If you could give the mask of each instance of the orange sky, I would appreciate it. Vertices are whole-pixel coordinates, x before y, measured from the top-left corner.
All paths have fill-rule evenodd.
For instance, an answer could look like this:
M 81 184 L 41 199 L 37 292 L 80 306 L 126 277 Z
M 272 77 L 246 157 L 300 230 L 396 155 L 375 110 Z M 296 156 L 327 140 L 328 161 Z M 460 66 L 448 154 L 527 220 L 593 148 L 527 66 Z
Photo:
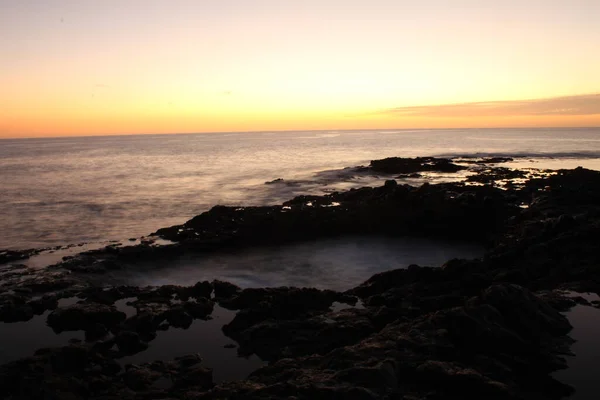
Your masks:
M 535 0 L 508 0 L 501 2 L 426 0 L 345 0 L 286 2 L 272 0 L 168 1 L 36 1 L 3 3 L 0 24 L 0 137 L 274 130 L 526 126 L 600 126 L 600 52 L 596 51 L 600 38 L 600 2 L 596 0 L 549 1 Z

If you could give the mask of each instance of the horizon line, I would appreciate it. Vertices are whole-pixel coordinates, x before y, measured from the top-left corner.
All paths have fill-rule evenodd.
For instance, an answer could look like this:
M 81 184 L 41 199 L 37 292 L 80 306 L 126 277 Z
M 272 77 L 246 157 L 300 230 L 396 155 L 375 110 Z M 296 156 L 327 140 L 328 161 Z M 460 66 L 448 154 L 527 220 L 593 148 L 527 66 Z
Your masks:
M 368 128 L 346 129 L 319 129 L 297 130 L 293 129 L 285 130 L 261 130 L 239 131 L 211 131 L 189 132 L 171 132 L 149 133 L 116 133 L 96 134 L 88 135 L 84 134 L 48 136 L 30 136 L 24 137 L 20 136 L 10 137 L 0 137 L 0 140 L 20 140 L 43 139 L 89 138 L 112 137 L 143 136 L 193 135 L 214 134 L 242 134 L 265 133 L 280 133 L 303 132 L 347 132 L 370 131 L 444 131 L 471 130 L 516 130 L 520 129 L 541 130 L 541 129 L 552 130 L 585 129 L 600 129 L 600 126 L 535 126 L 537 127 L 525 126 L 497 127 L 476 127 L 454 128 Z

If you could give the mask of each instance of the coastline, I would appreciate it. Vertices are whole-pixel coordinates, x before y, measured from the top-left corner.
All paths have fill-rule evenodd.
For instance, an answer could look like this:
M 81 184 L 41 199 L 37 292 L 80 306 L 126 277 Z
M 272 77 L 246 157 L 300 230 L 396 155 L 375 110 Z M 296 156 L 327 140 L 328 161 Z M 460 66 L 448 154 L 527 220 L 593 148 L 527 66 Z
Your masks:
M 432 172 L 456 173 L 469 167 L 450 159 L 389 159 L 366 167 L 390 178 L 380 187 L 355 189 L 318 196 L 300 196 L 277 206 L 249 207 L 217 206 L 183 224 L 162 229 L 130 246 L 112 245 L 74 255 L 44 269 L 33 270 L 20 264 L 19 257 L 30 257 L 41 251 L 3 253 L 1 321 L 19 323 L 43 314 L 54 331 L 85 331 L 85 339 L 65 347 L 37 351 L 35 356 L 0 366 L 1 395 L 17 398 L 37 398 L 47 393 L 70 392 L 84 398 L 143 398 L 162 396 L 197 398 L 285 398 L 293 394 L 302 398 L 381 398 L 399 396 L 407 398 L 564 398 L 573 390 L 552 378 L 549 373 L 567 366 L 563 357 L 569 354 L 569 321 L 561 313 L 578 304 L 599 307 L 568 292 L 600 292 L 600 273 L 596 248 L 600 219 L 600 173 L 583 169 L 529 172 L 501 167 L 505 159 L 467 160 L 467 164 L 481 166 L 467 181 L 410 186 L 398 184 L 393 178 Z M 191 286 L 131 287 L 102 287 L 102 277 L 122 271 L 142 273 L 145 264 L 185 254 L 203 255 L 228 249 L 290 243 L 350 234 L 404 236 L 464 240 L 486 246 L 485 256 L 475 260 L 450 260 L 441 268 L 417 266 L 380 273 L 346 292 L 305 288 L 244 289 L 223 281 L 190 282 Z M 236 343 L 238 355 L 255 355 L 269 364 L 242 380 L 214 383 L 210 366 L 199 361 L 202 355 L 133 366 L 120 366 L 118 359 L 145 351 L 160 331 L 187 327 L 210 317 L 215 307 L 236 311 L 235 317 L 222 328 L 225 335 Z M 125 298 L 136 313 L 130 317 L 114 305 Z M 76 303 L 59 307 L 60 300 L 75 298 Z M 333 303 L 346 305 L 332 310 Z M 167 376 L 168 383 L 155 384 Z

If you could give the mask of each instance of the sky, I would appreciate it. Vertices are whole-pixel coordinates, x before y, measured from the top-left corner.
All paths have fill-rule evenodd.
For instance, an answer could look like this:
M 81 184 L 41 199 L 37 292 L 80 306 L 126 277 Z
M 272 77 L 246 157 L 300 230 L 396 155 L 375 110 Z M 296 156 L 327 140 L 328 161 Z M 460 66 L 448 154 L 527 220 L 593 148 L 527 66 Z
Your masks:
M 565 126 L 600 126 L 600 0 L 304 0 L 295 2 L 276 0 L 0 0 L 0 137 L 279 130 Z

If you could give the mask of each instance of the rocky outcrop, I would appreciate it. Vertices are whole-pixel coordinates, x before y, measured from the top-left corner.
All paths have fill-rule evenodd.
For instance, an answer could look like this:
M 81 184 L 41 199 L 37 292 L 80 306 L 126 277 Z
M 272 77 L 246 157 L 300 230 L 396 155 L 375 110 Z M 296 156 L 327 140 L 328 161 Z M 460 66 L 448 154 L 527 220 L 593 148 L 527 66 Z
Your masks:
M 37 352 L 35 356 L 4 365 L 0 369 L 0 397 L 15 399 L 122 399 L 130 400 L 149 398 L 189 398 L 195 393 L 203 393 L 213 387 L 212 371 L 201 364 L 202 359 L 197 355 L 181 357 L 169 362 L 155 362 L 138 365 L 128 365 L 123 372 L 119 364 L 90 348 L 76 345 L 54 349 L 44 349 Z
M 125 313 L 118 311 L 115 307 L 97 303 L 79 303 L 63 308 L 59 308 L 55 310 L 48 316 L 47 323 L 51 327 L 58 333 L 63 331 L 82 330 L 86 330 L 92 327 L 96 324 L 101 324 L 107 327 L 115 327 L 126 319 Z
M 467 169 L 467 167 L 453 163 L 451 159 L 442 158 L 426 157 L 408 158 L 392 157 L 379 160 L 374 160 L 370 162 L 370 168 L 374 171 L 389 174 L 407 174 L 419 172 L 443 172 L 452 173 Z
M 569 325 L 565 318 L 545 300 L 549 295 L 539 296 L 520 286 L 512 284 L 494 284 L 473 297 L 466 297 L 462 305 L 445 307 L 410 319 L 398 314 L 386 324 L 376 324 L 377 316 L 385 306 L 360 308 L 352 307 L 335 312 L 324 309 L 314 310 L 310 317 L 287 319 L 273 317 L 243 324 L 245 328 L 238 330 L 242 354 L 254 352 L 272 360 L 271 364 L 256 371 L 245 381 L 213 384 L 211 370 L 202 364 L 200 356 L 191 355 L 170 361 L 126 366 L 123 373 L 107 347 L 73 345 L 61 348 L 39 350 L 35 356 L 0 367 L 0 395 L 9 398 L 41 398 L 68 395 L 72 398 L 135 399 L 146 398 L 199 398 L 203 399 L 240 398 L 266 399 L 295 397 L 302 398 L 406 398 L 419 399 L 442 398 L 478 399 L 482 397 L 494 399 L 558 399 L 570 393 L 570 389 L 549 377 L 548 373 L 565 365 L 560 355 L 567 350 Z M 113 339 L 121 354 L 132 354 L 146 345 L 136 333 L 122 331 Z M 372 296 L 390 288 L 369 284 L 360 287 L 368 287 Z M 253 309 L 241 309 L 238 315 Z
M 477 187 L 457 183 L 408 187 L 390 179 L 382 186 L 320 196 L 300 196 L 280 206 L 236 208 L 218 206 L 184 224 L 158 231 L 161 235 L 178 242 L 161 250 L 145 244 L 125 250 L 113 247 L 85 253 L 53 268 L 51 272 L 36 272 L 20 266 L 1 270 L 0 317 L 3 321 L 23 321 L 52 309 L 47 323 L 57 330 L 85 330 L 88 343 L 38 351 L 34 356 L 0 367 L 0 398 L 50 398 L 135 399 L 166 398 L 211 399 L 335 398 L 474 399 L 560 399 L 572 390 L 551 378 L 550 373 L 566 366 L 562 356 L 569 352 L 569 323 L 561 313 L 576 304 L 591 304 L 583 299 L 566 299 L 562 289 L 600 292 L 600 257 L 597 248 L 600 226 L 600 173 L 581 169 L 556 172 L 544 178 L 527 178 L 522 184 L 498 189 L 490 184 L 503 174 L 485 177 Z M 441 268 L 411 267 L 380 273 L 345 293 L 305 288 L 266 288 L 244 289 L 226 281 L 199 282 L 191 286 L 127 287 L 94 288 L 81 278 L 116 266 L 134 269 L 140 260 L 172 256 L 186 251 L 205 252 L 236 246 L 284 243 L 309 237 L 338 235 L 344 233 L 403 235 L 472 239 L 488 245 L 486 256 L 476 260 L 450 260 Z M 196 319 L 209 319 L 215 303 L 238 313 L 222 329 L 241 356 L 256 355 L 271 363 L 243 381 L 214 384 L 211 371 L 195 354 L 171 361 L 125 366 L 123 373 L 116 359 L 145 350 L 161 329 L 187 328 Z M 114 305 L 124 298 L 135 312 L 128 317 Z M 75 296 L 80 303 L 58 307 L 59 299 Z M 345 303 L 343 309 L 331 307 L 334 302 Z
M 328 353 L 292 359 L 285 358 L 255 372 L 246 386 L 221 384 L 207 394 L 206 398 L 217 398 L 226 393 L 253 398 L 283 398 L 286 393 L 294 393 L 303 398 L 331 397 L 336 398 L 403 398 L 455 398 L 468 399 L 491 398 L 503 399 L 542 398 L 557 399 L 569 393 L 571 389 L 547 377 L 548 370 L 564 367 L 564 362 L 557 351 L 556 340 L 565 342 L 570 326 L 564 317 L 526 289 L 515 285 L 501 284 L 490 287 L 480 295 L 469 299 L 464 305 L 430 313 L 409 321 L 401 319 L 388 324 L 379 332 L 369 335 L 352 345 L 340 346 Z M 535 337 L 531 332 L 548 332 L 540 337 Z

